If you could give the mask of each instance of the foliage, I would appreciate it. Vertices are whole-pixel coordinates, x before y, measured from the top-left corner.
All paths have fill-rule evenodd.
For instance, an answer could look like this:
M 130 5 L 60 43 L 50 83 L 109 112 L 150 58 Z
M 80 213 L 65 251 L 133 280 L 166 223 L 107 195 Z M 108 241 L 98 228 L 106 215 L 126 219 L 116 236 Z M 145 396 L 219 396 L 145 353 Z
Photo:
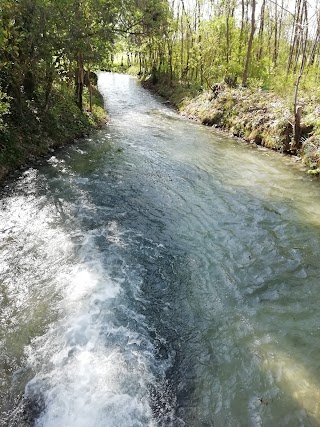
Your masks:
M 215 93 L 216 82 L 225 82 L 230 88 L 242 84 L 262 96 L 260 91 L 274 91 L 284 98 L 284 106 L 295 114 L 297 103 L 306 105 L 309 98 L 319 94 L 320 65 L 320 15 L 317 11 L 313 15 L 314 22 L 309 21 L 311 5 L 305 0 L 295 0 L 296 7 L 294 13 L 287 10 L 285 2 L 218 0 L 58 0 L 1 0 L 0 31 L 0 132 L 8 132 L 2 139 L 9 149 L 9 132 L 27 122 L 36 129 L 51 117 L 57 123 L 51 127 L 60 135 L 59 124 L 65 117 L 63 108 L 67 107 L 71 117 L 78 117 L 77 106 L 82 110 L 84 123 L 93 116 L 86 113 L 87 72 L 98 69 L 129 70 L 158 85 L 158 90 L 167 96 L 175 105 L 182 105 L 186 98 L 207 89 Z M 220 120 L 223 109 L 221 105 L 207 116 L 207 122 Z M 230 115 L 223 119 L 231 123 L 235 114 L 231 98 L 225 101 Z M 252 131 L 248 127 L 238 132 L 245 134 Z M 79 130 L 83 122 L 78 119 Z
M 105 114 L 100 107 L 94 106 L 92 113 L 86 113 L 89 106 L 86 85 L 90 84 L 85 72 L 105 65 L 109 61 L 112 53 L 116 27 L 120 31 L 119 12 L 122 5 L 122 0 L 45 0 L 1 0 L 0 27 L 0 90 L 0 176 L 5 169 L 26 160 L 31 153 L 43 152 L 44 146 L 60 143 L 88 131 L 90 127 L 102 121 Z M 97 101 L 99 97 L 93 95 L 93 101 Z M 81 93 L 77 91 L 79 85 L 81 85 Z
M 23 109 L 21 119 L 18 126 L 13 121 L 9 121 L 4 132 L 0 133 L 0 177 L 17 166 L 33 160 L 38 156 L 45 155 L 50 147 L 55 147 L 82 136 L 90 132 L 93 127 L 97 127 L 106 122 L 106 114 L 103 108 L 103 100 L 100 94 L 96 90 L 94 96 L 96 99 L 92 114 L 88 112 L 89 104 L 89 97 L 85 92 L 85 111 L 82 113 L 76 105 L 74 101 L 74 92 L 68 84 L 54 85 L 50 101 L 50 109 L 35 112 L 35 106 L 32 102 L 23 104 Z
M 168 0 L 166 10 L 156 18 L 157 26 L 139 24 L 134 30 L 134 34 L 122 42 L 122 57 L 129 59 L 122 63 L 122 71 L 127 65 L 131 71 L 139 69 L 137 74 L 153 83 L 155 90 L 180 108 L 187 104 L 188 114 L 200 119 L 203 123 L 225 127 L 237 135 L 278 150 L 294 153 L 305 153 L 306 162 L 313 168 L 320 167 L 320 127 L 317 120 L 320 91 L 320 12 L 315 4 L 306 0 L 294 0 L 295 6 L 291 11 L 286 1 L 250 0 L 246 1 L 224 0 Z M 217 97 L 222 86 L 238 87 L 238 94 Z M 238 104 L 237 99 L 246 87 L 252 91 L 247 98 L 250 105 L 246 106 L 246 102 Z M 195 102 L 185 102 L 191 89 L 200 93 Z M 210 90 L 212 103 L 206 99 L 205 89 Z M 302 121 L 297 112 L 302 110 Z M 271 105 L 262 103 L 268 99 Z M 313 134 L 315 139 L 310 139 Z
M 0 132 L 4 130 L 5 126 L 5 121 L 4 123 L 5 116 L 9 114 L 10 110 L 10 104 L 9 102 L 10 100 L 7 95 L 3 92 L 2 91 L 0 87 Z
M 239 85 L 243 80 L 248 51 L 248 45 L 251 32 L 253 37 L 245 86 L 277 91 L 280 95 L 289 92 L 293 96 L 294 86 L 300 69 L 303 64 L 301 86 L 312 92 L 320 77 L 319 67 L 320 57 L 319 41 L 320 37 L 320 15 L 314 14 L 313 19 L 318 21 L 316 32 L 310 30 L 314 22 L 308 20 L 308 2 L 304 0 L 296 0 L 296 10 L 294 16 L 287 8 L 285 3 L 252 0 L 244 2 L 237 2 L 233 0 L 195 0 L 188 2 L 181 0 L 157 2 L 153 0 L 146 15 L 141 14 L 142 22 L 132 27 L 132 33 L 126 35 L 122 45 L 123 56 L 134 58 L 126 65 L 139 65 L 139 73 L 149 74 L 153 73 L 168 75 L 170 79 L 189 84 L 198 84 L 201 88 L 211 87 L 214 83 L 224 81 Z M 250 16 L 256 7 L 255 19 L 250 22 Z

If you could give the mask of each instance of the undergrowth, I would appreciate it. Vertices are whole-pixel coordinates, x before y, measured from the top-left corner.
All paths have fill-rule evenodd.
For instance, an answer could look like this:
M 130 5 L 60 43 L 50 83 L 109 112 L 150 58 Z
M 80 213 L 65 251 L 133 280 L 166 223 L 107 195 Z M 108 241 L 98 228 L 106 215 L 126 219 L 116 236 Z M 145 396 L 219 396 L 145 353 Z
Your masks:
M 76 105 L 74 98 L 74 91 L 69 85 L 61 85 L 53 88 L 48 108 L 44 109 L 38 105 L 37 100 L 30 100 L 23 102 L 21 106 L 22 110 L 17 115 L 13 110 L 6 121 L 6 126 L 0 127 L 0 178 L 4 177 L 6 174 L 19 166 L 47 153 L 49 148 L 59 146 L 72 141 L 76 138 L 83 136 L 89 133 L 91 129 L 98 127 L 106 122 L 106 115 L 103 105 L 103 100 L 97 89 L 93 88 L 93 110 L 91 114 L 89 111 L 89 95 L 87 90 L 84 91 L 84 112 L 82 113 Z
M 260 88 L 255 89 L 242 87 L 232 88 L 223 83 L 215 85 L 213 90 L 200 91 L 198 87 L 175 81 L 171 82 L 167 76 L 159 76 L 154 85 L 151 76 L 147 76 L 142 83 L 146 87 L 154 91 L 166 99 L 187 117 L 197 120 L 206 125 L 224 129 L 231 135 L 242 138 L 248 142 L 263 146 L 283 153 L 298 154 L 312 174 L 320 174 L 320 93 L 305 91 L 299 99 L 299 104 L 303 106 L 303 111 L 300 142 L 300 146 L 296 148 L 293 142 L 293 119 L 292 93 L 283 92 L 277 87 L 277 95 L 273 90 L 267 91 Z

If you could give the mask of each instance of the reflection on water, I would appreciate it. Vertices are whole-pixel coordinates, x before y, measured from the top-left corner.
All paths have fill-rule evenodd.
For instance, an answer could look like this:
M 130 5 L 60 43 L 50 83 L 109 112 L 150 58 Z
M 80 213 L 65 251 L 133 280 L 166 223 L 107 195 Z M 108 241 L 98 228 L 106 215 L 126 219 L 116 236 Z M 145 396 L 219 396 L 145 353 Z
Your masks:
M 3 188 L 0 215 L 0 270 L 0 353 L 0 426 L 193 426 L 316 426 L 320 424 L 319 391 L 319 260 L 320 240 L 319 217 L 319 184 L 276 153 L 257 150 L 229 139 L 181 118 L 141 88 L 132 77 L 102 73 L 98 81 L 112 121 L 109 126 L 97 132 L 89 139 L 55 153 L 41 166 L 26 171 Z
M 305 412 L 316 419 L 319 417 L 320 403 L 320 385 L 313 377 L 310 371 L 302 364 L 297 362 L 292 356 L 280 351 L 278 353 L 272 346 L 266 353 L 262 366 L 267 372 L 271 372 L 277 381 L 281 384 L 281 388 L 283 393 L 293 397 L 301 408 L 301 413 Z

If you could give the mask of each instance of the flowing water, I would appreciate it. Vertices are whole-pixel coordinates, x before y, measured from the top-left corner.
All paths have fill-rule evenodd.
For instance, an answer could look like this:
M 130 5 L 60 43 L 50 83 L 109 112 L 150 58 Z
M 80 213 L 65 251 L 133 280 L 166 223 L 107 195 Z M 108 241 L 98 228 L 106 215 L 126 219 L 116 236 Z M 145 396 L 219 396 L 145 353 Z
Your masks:
M 98 81 L 110 115 L 110 124 L 90 137 L 55 153 L 41 164 L 21 172 L 2 189 L 0 221 L 0 426 L 72 427 L 186 426 L 191 427 L 228 426 L 320 426 L 320 217 L 320 184 L 278 154 L 256 149 L 223 136 L 182 118 L 140 87 L 133 77 L 102 73 Z

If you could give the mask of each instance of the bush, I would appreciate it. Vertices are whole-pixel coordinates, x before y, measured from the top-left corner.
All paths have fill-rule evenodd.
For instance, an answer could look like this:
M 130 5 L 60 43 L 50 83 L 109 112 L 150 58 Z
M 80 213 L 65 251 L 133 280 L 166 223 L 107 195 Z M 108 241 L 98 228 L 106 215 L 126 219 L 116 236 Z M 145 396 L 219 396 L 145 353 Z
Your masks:
M 9 102 L 10 100 L 6 93 L 4 93 L 0 86 L 0 131 L 2 131 L 5 127 L 4 116 L 9 114 L 10 112 L 10 104 Z
M 35 100 L 22 102 L 19 120 L 15 117 L 14 112 L 3 121 L 4 115 L 9 113 L 9 105 L 7 97 L 1 91 L 0 102 L 0 142 L 0 179 L 8 172 L 29 160 L 47 153 L 49 146 L 58 146 L 89 133 L 91 129 L 97 127 L 106 122 L 106 113 L 103 107 L 103 99 L 99 92 L 93 87 L 93 111 L 89 113 L 89 94 L 85 88 L 83 101 L 84 113 L 82 113 L 76 105 L 74 89 L 69 85 L 64 83 L 53 86 L 48 109 L 44 109 Z

